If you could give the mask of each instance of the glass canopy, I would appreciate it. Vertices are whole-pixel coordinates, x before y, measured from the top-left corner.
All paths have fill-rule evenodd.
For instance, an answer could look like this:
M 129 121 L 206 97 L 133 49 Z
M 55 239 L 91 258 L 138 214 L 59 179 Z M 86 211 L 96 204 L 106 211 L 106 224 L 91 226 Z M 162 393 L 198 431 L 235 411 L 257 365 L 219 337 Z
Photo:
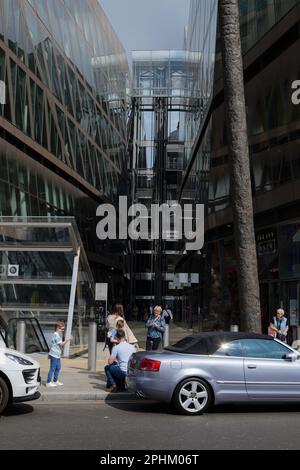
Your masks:
M 70 217 L 34 217 L 30 218 L 14 217 L 0 217 L 0 318 L 2 325 L 8 325 L 11 318 L 19 318 L 38 319 L 48 344 L 54 330 L 56 320 L 64 320 L 66 324 L 66 335 L 72 334 L 74 341 L 65 348 L 64 355 L 80 353 L 87 349 L 88 337 L 88 321 L 94 314 L 95 287 L 93 278 L 74 218 Z

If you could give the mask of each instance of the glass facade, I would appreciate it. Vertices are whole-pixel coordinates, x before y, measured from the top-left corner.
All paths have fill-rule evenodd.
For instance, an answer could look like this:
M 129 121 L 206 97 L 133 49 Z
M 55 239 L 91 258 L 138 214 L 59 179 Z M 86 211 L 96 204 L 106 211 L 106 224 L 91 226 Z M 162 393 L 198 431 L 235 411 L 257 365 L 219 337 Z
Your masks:
M 300 77 L 299 61 L 295 60 L 300 51 L 299 21 L 299 0 L 241 1 L 240 8 L 241 38 L 243 47 L 245 87 L 255 220 L 261 299 L 262 326 L 264 331 L 276 308 L 285 307 L 291 326 L 299 325 L 299 290 L 300 280 L 297 265 L 298 222 L 299 216 L 298 168 L 300 107 L 292 104 L 292 82 Z M 232 324 L 239 324 L 239 313 L 237 271 L 233 237 L 233 228 L 230 204 L 230 176 L 228 166 L 227 139 L 222 92 L 222 80 L 220 36 L 217 29 L 214 81 L 214 108 L 202 137 L 201 145 L 207 145 L 207 157 L 209 161 L 208 182 L 208 213 L 206 219 L 206 246 L 199 264 L 204 263 L 202 270 L 204 281 L 198 305 L 201 309 L 201 322 L 209 330 L 217 321 L 227 328 Z M 189 176 L 186 180 L 184 190 L 190 189 L 197 194 L 197 182 L 193 183 L 193 168 L 206 160 L 200 153 L 195 158 L 194 166 L 189 170 Z M 187 290 L 187 297 L 192 299 L 193 293 Z
M 185 130 L 186 149 L 182 177 L 178 189 L 178 193 L 182 203 L 196 202 L 207 207 L 211 156 L 211 135 L 212 123 L 209 114 L 213 93 L 217 26 L 218 1 L 206 0 L 202 1 L 192 0 L 190 4 L 190 9 L 188 29 L 185 46 L 191 55 L 198 55 L 197 69 L 195 80 L 192 84 L 191 93 L 194 99 L 191 112 L 187 113 L 182 124 Z M 190 328 L 194 327 L 202 328 L 203 316 L 200 315 L 200 309 L 205 302 L 205 298 L 208 294 L 207 286 L 205 285 L 208 274 L 206 270 L 205 257 L 203 253 L 198 252 L 180 258 L 180 264 L 175 268 L 191 273 L 198 274 L 198 283 L 183 285 L 181 305 L 178 305 L 178 317 Z M 201 128 L 208 119 L 207 130 L 203 137 L 201 137 Z
M 117 194 L 119 183 L 126 160 L 127 89 L 128 69 L 125 52 L 97 2 L 92 0 L 84 0 L 73 2 L 59 0 L 39 1 L 0 0 L 1 27 L 0 34 L 0 79 L 6 83 L 6 104 L 1 106 L 0 115 L 70 169 L 100 193 L 110 198 Z
M 123 296 L 123 252 L 126 248 L 117 243 L 101 242 L 96 238 L 96 208 L 102 202 L 115 202 L 120 193 L 126 193 L 128 100 L 129 70 L 125 51 L 97 0 L 0 0 L 0 80 L 5 83 L 5 103 L 0 105 L 0 217 L 75 217 L 83 243 L 82 256 L 86 253 L 96 282 L 109 282 L 109 300 L 118 292 Z M 18 282 L 1 282 L 0 308 L 7 320 L 7 311 L 12 317 L 20 313 L 19 299 L 23 299 L 26 312 L 31 311 L 45 324 L 52 318 L 52 325 L 57 317 L 64 318 L 70 298 L 69 276 L 72 265 L 72 254 L 57 253 L 58 266 L 48 253 L 10 252 L 1 254 L 3 267 L 12 263 L 19 266 Z M 76 292 L 75 315 L 79 315 L 85 299 L 91 298 L 79 282 Z M 83 336 L 74 330 L 77 346 L 84 344 Z M 33 304 L 39 300 L 42 306 L 43 316 Z M 46 282 L 45 276 L 58 281 L 57 285 Z M 78 325 L 79 317 L 73 321 Z
M 187 114 L 184 124 L 186 145 L 188 149 L 184 163 L 184 167 L 186 170 L 185 179 L 180 189 L 182 198 L 194 199 L 196 197 L 197 202 L 206 203 L 207 199 L 208 179 L 210 160 L 210 132 L 203 140 L 197 152 L 197 157 L 193 156 L 193 161 L 191 161 L 191 150 L 197 139 L 197 135 L 202 124 L 206 118 L 212 98 L 215 63 L 216 35 L 218 5 L 218 1 L 206 0 L 199 2 L 196 0 L 191 0 L 190 9 L 188 31 L 186 46 L 190 54 L 199 56 L 195 80 L 192 85 L 191 94 L 195 98 L 194 102 L 195 106 L 191 113 Z
M 300 107 L 292 104 L 291 98 L 293 81 L 300 75 L 300 65 L 295 59 L 300 49 L 300 39 L 299 37 L 286 48 L 285 54 L 279 54 L 267 66 L 257 70 L 256 76 L 246 82 L 245 87 L 249 141 L 251 158 L 253 190 L 258 195 L 280 187 L 299 178 L 299 163 L 298 159 L 299 147 L 299 131 Z M 224 171 L 227 167 L 226 130 L 224 120 L 224 108 L 222 104 L 216 110 L 213 117 L 212 156 L 211 166 L 212 164 L 210 192 L 210 213 L 222 210 L 230 205 L 230 188 L 228 171 Z M 297 9 L 294 18 L 296 24 L 300 20 Z
M 240 27 L 242 46 L 244 55 L 247 52 L 267 33 L 298 3 L 298 0 L 239 0 L 240 14 Z M 216 79 L 221 77 L 222 72 L 220 35 L 218 33 L 217 46 L 217 54 L 215 75 Z

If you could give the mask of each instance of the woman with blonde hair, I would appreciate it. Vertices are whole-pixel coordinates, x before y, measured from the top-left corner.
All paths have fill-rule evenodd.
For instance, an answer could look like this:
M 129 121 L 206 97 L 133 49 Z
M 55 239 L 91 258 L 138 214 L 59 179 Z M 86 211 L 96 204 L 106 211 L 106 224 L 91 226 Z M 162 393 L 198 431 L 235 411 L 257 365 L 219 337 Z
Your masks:
M 284 310 L 280 308 L 280 309 L 277 310 L 276 314 L 270 323 L 269 330 L 269 335 L 273 336 L 285 343 L 287 342 L 287 335 L 289 327 L 288 328 L 287 322 L 287 318 L 284 316 L 285 314 Z
M 149 351 L 153 350 L 157 350 L 162 339 L 165 328 L 165 321 L 161 315 L 162 309 L 159 305 L 153 308 L 153 314 L 149 318 L 145 325 L 147 329 L 146 350 Z

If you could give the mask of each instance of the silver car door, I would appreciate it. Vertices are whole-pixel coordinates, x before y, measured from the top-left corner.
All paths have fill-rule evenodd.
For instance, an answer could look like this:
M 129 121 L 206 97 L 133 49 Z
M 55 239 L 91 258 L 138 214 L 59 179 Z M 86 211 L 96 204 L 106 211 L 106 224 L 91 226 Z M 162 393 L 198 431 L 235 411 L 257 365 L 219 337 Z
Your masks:
M 216 388 L 216 392 L 219 398 L 226 401 L 234 399 L 238 400 L 242 400 L 247 397 L 244 373 L 244 364 L 243 351 L 239 341 L 235 340 L 221 346 L 210 358 L 209 366 L 215 380 Z
M 300 361 L 291 362 L 283 359 L 284 354 L 288 354 L 292 351 L 284 345 L 274 340 L 270 341 L 262 339 L 240 340 L 245 352 L 244 367 L 247 393 L 250 398 L 280 399 L 293 398 L 300 398 Z

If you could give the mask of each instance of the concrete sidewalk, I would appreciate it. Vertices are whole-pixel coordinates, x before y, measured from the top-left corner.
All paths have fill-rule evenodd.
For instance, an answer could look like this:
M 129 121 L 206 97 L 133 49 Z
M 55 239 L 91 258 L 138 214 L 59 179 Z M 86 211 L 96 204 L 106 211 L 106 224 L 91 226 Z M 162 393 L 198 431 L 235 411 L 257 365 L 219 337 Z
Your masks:
M 45 384 L 46 382 L 50 362 L 47 355 L 31 355 L 40 363 L 41 369 L 42 384 L 40 388 L 41 397 L 40 401 L 64 401 L 87 400 L 105 400 L 109 397 L 110 399 L 116 396 L 120 397 L 128 397 L 134 394 L 125 393 L 109 394 L 105 391 L 106 383 L 106 379 L 104 371 L 104 367 L 107 363 L 108 353 L 105 351 L 105 359 L 97 360 L 97 372 L 92 372 L 87 370 L 88 364 L 88 359 L 87 355 L 73 359 L 62 359 L 62 370 L 58 379 L 65 385 L 54 388 L 46 388 Z
M 135 399 L 135 395 L 131 393 L 127 392 L 109 394 L 105 391 L 106 381 L 104 370 L 109 354 L 107 347 L 103 353 L 103 344 L 99 344 L 98 349 L 97 372 L 92 372 L 88 371 L 88 356 L 86 355 L 72 359 L 62 359 L 62 370 L 59 379 L 65 386 L 53 388 L 46 388 L 45 384 L 46 382 L 50 362 L 47 355 L 43 354 L 32 354 L 31 356 L 40 363 L 41 369 L 42 384 L 40 388 L 41 397 L 40 401 L 55 402 L 59 401 L 63 402 L 81 400 L 126 400 Z M 143 323 L 138 323 L 128 322 L 130 327 L 139 341 L 139 345 L 141 349 L 145 349 L 146 337 L 146 330 Z M 192 333 L 176 325 L 170 324 L 170 344 L 174 343 L 185 336 Z

